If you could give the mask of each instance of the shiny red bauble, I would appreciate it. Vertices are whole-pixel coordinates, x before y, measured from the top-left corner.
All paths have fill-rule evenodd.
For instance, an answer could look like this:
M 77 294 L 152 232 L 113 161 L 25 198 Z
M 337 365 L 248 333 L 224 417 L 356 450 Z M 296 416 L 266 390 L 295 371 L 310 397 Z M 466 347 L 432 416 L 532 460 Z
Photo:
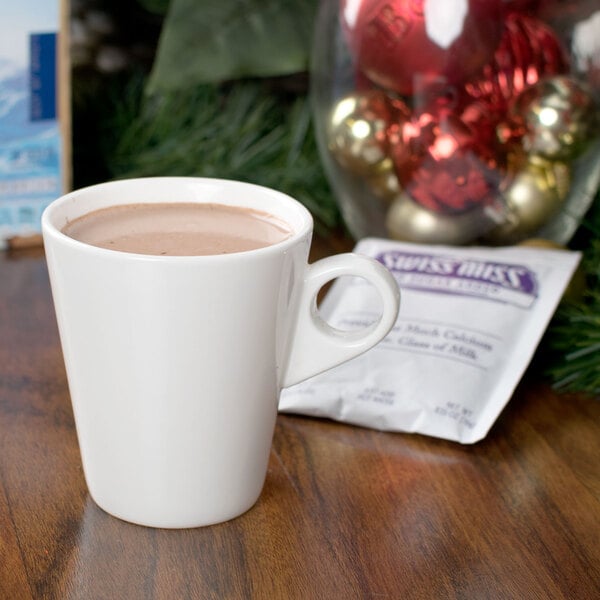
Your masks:
M 502 27 L 503 0 L 464 0 L 458 3 L 444 0 L 341 0 L 341 21 L 355 65 L 370 79 L 379 86 L 403 94 L 413 94 L 425 82 L 438 78 L 452 84 L 459 84 L 479 71 L 481 67 L 490 61 L 501 37 Z
M 493 202 L 501 178 L 497 156 L 489 145 L 489 140 L 469 125 L 457 114 L 442 112 L 438 114 L 425 113 L 397 123 L 390 127 L 389 134 L 391 154 L 401 186 L 413 200 L 422 206 L 437 213 L 456 214 Z
M 490 62 L 485 65 L 479 75 L 465 84 L 465 89 L 471 97 L 486 102 L 498 115 L 505 112 L 511 99 L 517 96 L 526 88 L 535 84 L 544 77 L 568 72 L 569 65 L 566 51 L 555 32 L 541 20 L 521 13 L 512 13 L 506 17 L 501 41 Z

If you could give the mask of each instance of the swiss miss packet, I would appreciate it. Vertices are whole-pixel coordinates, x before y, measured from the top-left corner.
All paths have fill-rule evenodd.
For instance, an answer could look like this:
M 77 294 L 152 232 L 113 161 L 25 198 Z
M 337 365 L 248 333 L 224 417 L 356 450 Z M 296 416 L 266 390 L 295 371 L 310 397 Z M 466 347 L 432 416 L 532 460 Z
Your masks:
M 325 417 L 355 425 L 390 431 L 414 432 L 469 444 L 483 439 L 508 401 L 529 363 L 540 340 L 581 257 L 579 253 L 517 246 L 504 248 L 425 246 L 373 238 L 367 238 L 358 243 L 354 251 L 375 258 L 391 270 L 401 289 L 400 313 L 393 329 L 377 346 L 349 362 L 283 391 L 280 403 L 280 411 Z M 320 307 L 321 315 L 334 327 L 347 330 L 363 327 L 377 318 L 380 305 L 376 290 L 362 279 L 345 277 L 335 281 Z

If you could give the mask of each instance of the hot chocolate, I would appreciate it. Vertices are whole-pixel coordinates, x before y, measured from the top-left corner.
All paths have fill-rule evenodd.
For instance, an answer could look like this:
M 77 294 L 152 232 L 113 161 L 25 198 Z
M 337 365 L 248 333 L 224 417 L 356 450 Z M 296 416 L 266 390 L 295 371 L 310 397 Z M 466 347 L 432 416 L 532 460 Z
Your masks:
M 61 231 L 70 237 L 87 244 L 118 251 L 154 255 L 192 256 L 237 253 L 273 245 L 290 237 L 293 232 L 291 227 L 279 218 L 265 212 L 248 208 L 210 203 L 137 203 L 105 208 L 88 213 L 68 223 Z

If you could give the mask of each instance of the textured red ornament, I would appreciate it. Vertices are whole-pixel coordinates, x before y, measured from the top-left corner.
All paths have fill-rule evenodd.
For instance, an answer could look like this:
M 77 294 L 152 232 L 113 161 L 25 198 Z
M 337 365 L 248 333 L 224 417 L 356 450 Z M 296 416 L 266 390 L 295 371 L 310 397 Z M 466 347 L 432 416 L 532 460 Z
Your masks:
M 544 76 L 564 73 L 568 72 L 568 61 L 566 52 L 554 31 L 540 20 L 520 13 L 514 13 L 507 16 L 501 41 L 490 62 L 485 65 L 480 76 L 465 85 L 465 91 L 473 98 L 484 102 L 501 118 L 506 111 L 510 100 L 527 87 L 534 84 Z
M 434 114 L 422 113 L 408 120 L 394 124 L 388 132 L 392 157 L 400 183 L 413 200 L 432 211 L 447 214 L 455 214 L 464 212 L 475 206 L 493 201 L 501 178 L 497 157 L 485 136 L 481 136 L 459 117 L 451 113 Z
M 427 81 L 436 78 L 455 84 L 461 84 L 490 60 L 500 39 L 502 27 L 502 0 L 467 0 L 464 14 L 452 3 L 442 0 L 384 0 L 341 0 L 342 25 L 357 67 L 378 85 L 401 94 L 412 94 L 423 79 Z

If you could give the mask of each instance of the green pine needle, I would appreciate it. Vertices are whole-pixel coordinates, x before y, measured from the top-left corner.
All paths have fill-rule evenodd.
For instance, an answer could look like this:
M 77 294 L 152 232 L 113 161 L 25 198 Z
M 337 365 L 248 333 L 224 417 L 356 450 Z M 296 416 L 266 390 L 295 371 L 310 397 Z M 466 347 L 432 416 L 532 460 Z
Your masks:
M 556 389 L 575 392 L 583 392 L 600 396 L 600 204 L 597 196 L 595 204 L 582 225 L 584 233 L 583 268 L 587 278 L 587 289 L 581 298 L 561 306 L 549 329 L 547 340 L 550 351 L 551 362 L 548 371 Z

